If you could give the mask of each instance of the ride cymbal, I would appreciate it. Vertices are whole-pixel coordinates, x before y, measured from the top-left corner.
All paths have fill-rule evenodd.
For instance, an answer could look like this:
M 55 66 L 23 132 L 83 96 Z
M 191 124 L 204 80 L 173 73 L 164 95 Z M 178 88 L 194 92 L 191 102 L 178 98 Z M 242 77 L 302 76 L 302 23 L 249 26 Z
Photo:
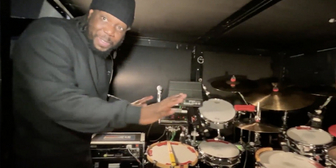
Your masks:
M 275 87 L 275 88 L 254 93 L 245 96 L 246 101 L 256 106 L 260 101 L 260 108 L 265 110 L 284 111 L 295 110 L 300 109 L 306 107 L 310 105 L 314 102 L 315 98 L 311 95 L 303 92 L 298 91 L 294 91 L 287 89 L 283 90 L 279 90 L 279 89 Z

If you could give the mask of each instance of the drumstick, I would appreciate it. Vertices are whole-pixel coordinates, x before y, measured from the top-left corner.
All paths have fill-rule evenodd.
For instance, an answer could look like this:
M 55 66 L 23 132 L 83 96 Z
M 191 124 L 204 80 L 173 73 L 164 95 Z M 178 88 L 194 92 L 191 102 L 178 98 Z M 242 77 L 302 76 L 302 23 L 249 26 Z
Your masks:
M 174 154 L 171 146 L 170 141 L 167 141 L 167 143 L 169 154 L 170 159 L 171 163 L 172 166 L 176 166 L 176 162 Z

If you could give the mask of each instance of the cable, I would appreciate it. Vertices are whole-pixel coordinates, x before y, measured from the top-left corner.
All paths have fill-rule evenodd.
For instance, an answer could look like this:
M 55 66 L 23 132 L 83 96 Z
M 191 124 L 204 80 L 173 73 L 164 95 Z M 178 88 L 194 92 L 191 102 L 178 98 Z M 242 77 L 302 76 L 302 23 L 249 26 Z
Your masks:
M 172 132 L 172 136 L 170 140 L 171 141 L 173 141 L 176 134 L 176 131 L 174 131 Z
M 154 140 L 150 140 L 150 142 L 154 142 L 159 140 L 164 136 L 167 131 L 166 128 L 163 133 L 158 139 Z
M 149 137 L 149 133 L 153 124 L 154 123 L 150 124 L 149 128 L 148 128 L 146 137 L 148 138 Z
M 142 166 L 142 164 L 138 158 L 131 152 L 129 147 L 127 147 L 129 153 L 135 158 L 138 163 Z

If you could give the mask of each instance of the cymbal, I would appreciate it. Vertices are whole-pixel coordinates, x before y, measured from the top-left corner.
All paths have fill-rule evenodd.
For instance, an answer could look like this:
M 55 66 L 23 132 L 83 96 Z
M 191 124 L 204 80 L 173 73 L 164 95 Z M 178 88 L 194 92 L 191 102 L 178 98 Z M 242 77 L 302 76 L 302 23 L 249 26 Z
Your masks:
M 301 109 L 310 105 L 314 102 L 315 98 L 315 97 L 309 94 L 303 92 L 297 91 L 293 91 L 288 89 L 282 90 L 272 90 L 271 89 L 264 91 L 250 94 L 245 96 L 246 101 L 256 106 L 257 106 L 258 102 L 260 102 L 260 108 L 265 110 L 284 111 Z
M 209 81 L 212 87 L 219 91 L 235 92 L 239 92 L 244 93 L 249 92 L 256 88 L 257 88 L 257 83 L 253 81 L 240 76 L 230 75 L 231 76 L 228 75 L 220 77 L 210 79 Z
M 255 132 L 260 133 L 278 133 L 282 131 L 282 129 L 274 126 L 263 123 L 258 123 L 253 120 L 247 118 L 247 119 L 242 120 L 237 122 L 235 125 L 237 127 L 241 129 Z
M 336 90 L 335 85 L 312 85 L 314 86 L 306 87 L 302 88 L 301 90 L 304 92 L 309 93 L 316 96 L 331 96 L 335 97 L 336 95 Z

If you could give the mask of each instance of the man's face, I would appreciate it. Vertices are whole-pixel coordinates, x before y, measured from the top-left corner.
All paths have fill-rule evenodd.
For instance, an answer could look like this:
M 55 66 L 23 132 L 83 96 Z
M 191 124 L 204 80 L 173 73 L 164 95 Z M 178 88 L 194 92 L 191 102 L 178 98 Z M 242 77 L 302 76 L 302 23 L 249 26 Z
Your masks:
M 89 12 L 88 19 L 88 37 L 92 40 L 94 47 L 98 50 L 103 52 L 116 47 L 121 44 L 127 30 L 127 25 L 123 22 L 117 18 L 110 14 L 106 12 L 97 10 L 92 10 L 92 8 Z

